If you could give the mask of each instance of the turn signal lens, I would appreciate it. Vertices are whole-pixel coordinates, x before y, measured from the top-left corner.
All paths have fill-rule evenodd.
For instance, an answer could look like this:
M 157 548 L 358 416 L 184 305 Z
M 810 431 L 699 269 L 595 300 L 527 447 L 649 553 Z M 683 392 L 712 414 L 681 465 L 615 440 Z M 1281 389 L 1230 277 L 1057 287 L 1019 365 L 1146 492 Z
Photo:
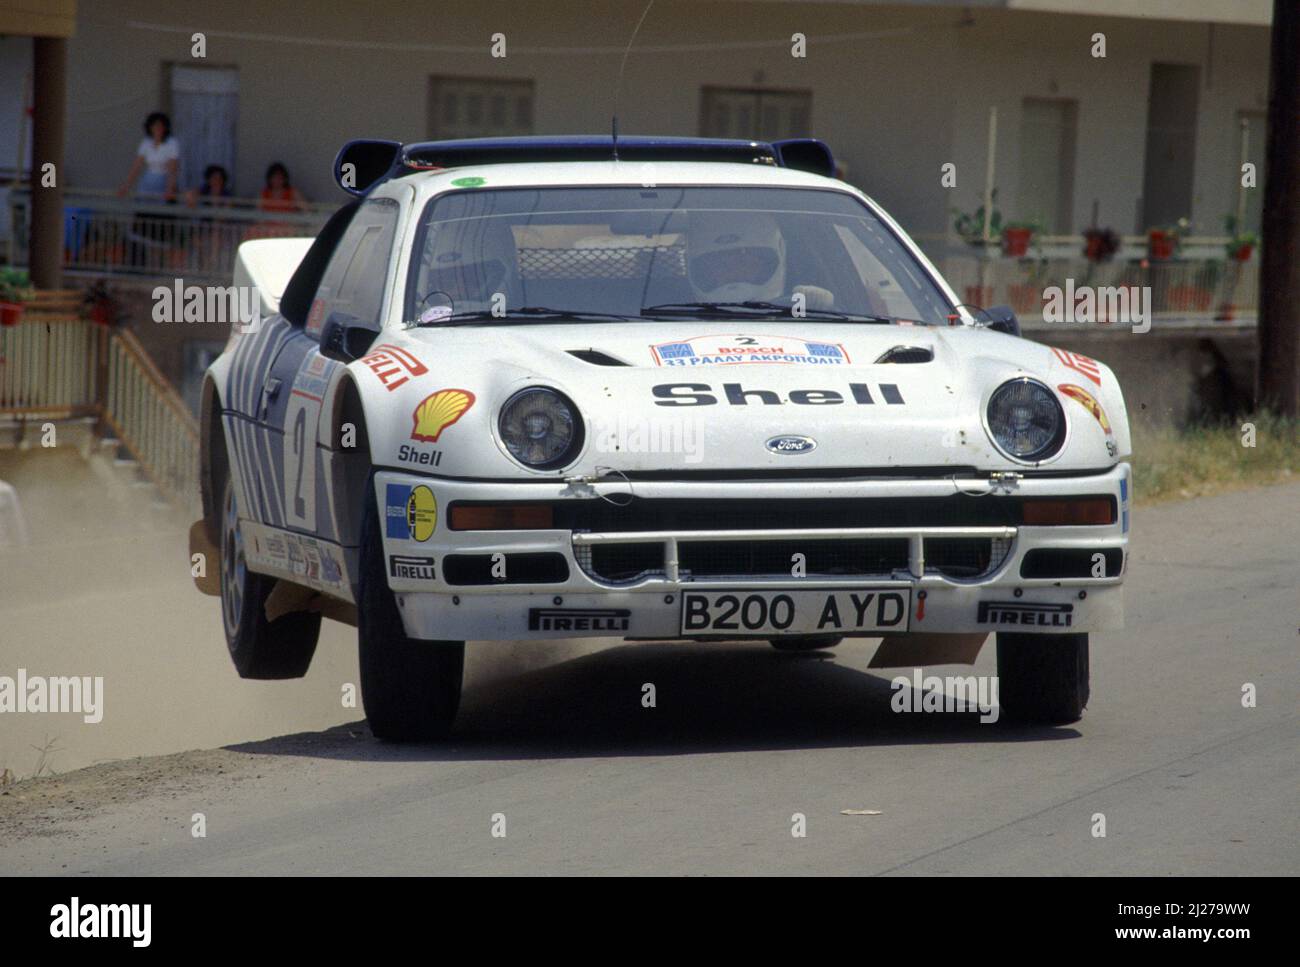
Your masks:
M 449 511 L 450 530 L 518 530 L 551 529 L 553 525 L 553 511 L 551 505 L 534 503 L 517 504 L 466 505 L 453 503 Z
M 1024 525 L 1041 526 L 1052 526 L 1108 525 L 1115 522 L 1115 502 L 1110 496 L 1078 499 L 1028 499 L 1023 503 L 1022 517 Z

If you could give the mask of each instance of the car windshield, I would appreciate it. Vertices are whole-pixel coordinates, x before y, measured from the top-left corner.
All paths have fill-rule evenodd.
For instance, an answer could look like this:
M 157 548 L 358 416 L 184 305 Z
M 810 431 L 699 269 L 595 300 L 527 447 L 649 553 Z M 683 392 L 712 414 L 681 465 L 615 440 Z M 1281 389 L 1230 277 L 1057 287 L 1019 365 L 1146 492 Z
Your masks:
M 832 190 L 749 187 L 563 187 L 535 189 L 467 190 L 440 195 L 429 203 L 418 226 L 406 294 L 406 321 L 424 326 L 513 321 L 803 317 L 881 323 L 947 324 L 952 306 L 899 239 L 864 205 L 848 193 Z

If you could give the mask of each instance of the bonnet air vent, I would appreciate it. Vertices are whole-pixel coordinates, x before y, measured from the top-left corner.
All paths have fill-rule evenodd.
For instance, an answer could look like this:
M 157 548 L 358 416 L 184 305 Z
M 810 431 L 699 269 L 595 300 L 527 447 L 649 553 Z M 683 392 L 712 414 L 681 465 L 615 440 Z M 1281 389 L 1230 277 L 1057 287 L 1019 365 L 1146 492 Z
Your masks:
M 891 363 L 905 364 L 914 363 L 926 363 L 933 360 L 933 351 L 927 347 L 907 346 L 896 346 L 888 350 L 875 360 L 876 364 Z
M 595 349 L 573 349 L 566 351 L 571 355 L 590 364 L 600 366 L 628 366 L 629 364 L 622 360 Z

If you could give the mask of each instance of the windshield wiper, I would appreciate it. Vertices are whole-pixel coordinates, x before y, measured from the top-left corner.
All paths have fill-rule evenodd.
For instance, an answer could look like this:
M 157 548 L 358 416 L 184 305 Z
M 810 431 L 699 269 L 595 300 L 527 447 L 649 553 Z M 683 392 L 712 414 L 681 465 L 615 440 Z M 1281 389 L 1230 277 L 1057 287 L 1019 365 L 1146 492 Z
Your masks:
M 754 318 L 777 317 L 802 318 L 794 315 L 794 307 L 773 302 L 757 301 L 736 302 L 694 302 L 666 303 L 642 308 L 642 315 L 653 314 L 672 316 L 696 316 L 708 314 Z M 805 308 L 803 316 L 885 324 L 891 324 L 894 320 L 888 317 L 842 312 L 837 310 Z
M 634 315 L 593 311 L 557 309 L 537 306 L 508 308 L 503 314 L 499 315 L 489 310 L 478 310 L 453 314 L 429 321 L 411 323 L 411 327 L 431 327 L 449 325 L 498 324 L 539 320 L 558 321 L 585 321 L 640 320 L 640 316 Z

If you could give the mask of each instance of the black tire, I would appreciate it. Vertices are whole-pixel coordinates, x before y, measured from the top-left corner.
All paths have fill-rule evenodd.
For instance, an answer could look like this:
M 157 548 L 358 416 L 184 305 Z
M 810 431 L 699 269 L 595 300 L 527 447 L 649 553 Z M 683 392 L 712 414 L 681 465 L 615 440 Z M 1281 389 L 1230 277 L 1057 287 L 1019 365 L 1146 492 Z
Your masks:
M 1080 719 L 1090 696 L 1089 673 L 1089 637 L 1087 633 L 1065 634 L 1033 634 L 997 633 L 997 656 L 999 703 L 1002 711 L 1015 721 L 1044 724 L 1068 724 Z
M 449 734 L 459 705 L 463 673 L 464 642 L 418 640 L 407 637 L 392 591 L 388 587 L 374 484 L 367 485 L 361 539 L 358 602 L 358 636 L 362 700 L 372 733 L 379 739 L 394 741 L 432 740 Z
M 247 568 L 237 524 L 238 513 L 232 481 L 227 474 L 222 493 L 221 548 L 221 600 L 223 623 L 230 656 L 241 678 L 264 680 L 302 678 L 308 670 L 317 644 L 321 620 L 320 613 L 298 612 L 283 615 L 274 621 L 267 621 L 265 603 L 276 583 L 275 578 L 254 573 Z
M 793 636 L 770 639 L 769 644 L 778 651 L 787 652 L 803 652 L 827 649 L 834 647 L 842 642 L 843 636 L 827 635 Z

